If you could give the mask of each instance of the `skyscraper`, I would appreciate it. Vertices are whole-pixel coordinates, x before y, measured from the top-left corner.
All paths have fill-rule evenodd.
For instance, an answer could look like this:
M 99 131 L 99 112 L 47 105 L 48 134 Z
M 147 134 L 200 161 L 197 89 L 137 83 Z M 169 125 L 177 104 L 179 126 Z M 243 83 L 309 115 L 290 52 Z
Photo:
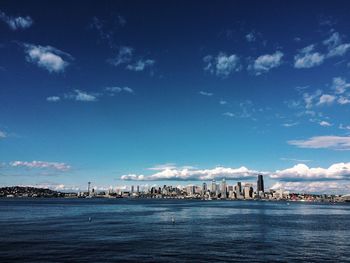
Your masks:
M 202 195 L 206 195 L 205 194 L 207 191 L 207 185 L 204 181 L 202 188 Z
M 226 198 L 226 193 L 227 189 L 226 188 L 226 180 L 224 179 L 222 179 L 221 186 L 221 198 Z
M 211 189 L 212 193 L 215 193 L 216 191 L 216 181 L 214 180 L 212 180 L 212 184 Z
M 88 190 L 87 188 L 88 192 L 87 190 L 89 196 L 90 194 L 91 182 L 88 182 Z
M 244 193 L 243 194 L 245 199 L 251 199 L 253 196 L 253 185 L 249 183 L 246 183 L 244 187 L 244 191 L 243 191 Z
M 263 175 L 259 174 L 258 176 L 257 187 L 257 192 L 259 195 L 259 192 L 264 192 L 264 186 Z

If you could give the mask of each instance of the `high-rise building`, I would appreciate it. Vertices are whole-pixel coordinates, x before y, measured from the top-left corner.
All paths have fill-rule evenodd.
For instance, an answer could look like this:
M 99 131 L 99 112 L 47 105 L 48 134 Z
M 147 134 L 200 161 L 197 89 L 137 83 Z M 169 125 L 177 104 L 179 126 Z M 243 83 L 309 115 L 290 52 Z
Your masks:
M 243 190 L 244 197 L 245 199 L 249 199 L 253 198 L 253 185 L 249 183 L 246 183 L 244 187 L 244 192 Z
M 88 191 L 87 192 L 90 197 L 90 194 L 91 182 L 88 182 L 88 190 L 87 188 Z
M 214 180 L 212 180 L 211 192 L 214 193 L 216 193 L 216 188 L 217 190 L 216 185 L 216 181 Z
M 226 180 L 224 179 L 222 179 L 221 186 L 221 198 L 226 198 L 227 189 L 226 188 Z
M 134 193 L 134 185 L 132 185 L 131 188 L 131 193 Z
M 140 193 L 140 189 L 138 184 L 137 187 L 137 193 Z
M 257 185 L 257 193 L 259 194 L 260 192 L 264 192 L 264 186 L 263 175 L 259 174 L 258 176 Z
M 207 191 L 207 185 L 204 181 L 202 188 L 202 195 L 204 195 Z
M 237 182 L 237 187 L 236 192 L 237 190 L 240 195 L 242 192 L 242 187 L 241 182 Z

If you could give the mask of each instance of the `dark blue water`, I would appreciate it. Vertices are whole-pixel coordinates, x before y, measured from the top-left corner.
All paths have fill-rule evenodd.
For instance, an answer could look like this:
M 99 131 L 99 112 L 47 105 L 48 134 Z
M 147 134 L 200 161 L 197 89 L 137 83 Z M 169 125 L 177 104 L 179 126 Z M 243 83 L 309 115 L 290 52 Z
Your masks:
M 274 202 L 236 201 L 156 200 L 96 199 L 0 199 L 0 262 L 156 262 L 220 262 L 234 261 L 257 262 L 350 262 L 350 206 L 346 204 L 317 204 Z M 172 224 L 171 217 L 175 217 L 176 223 Z

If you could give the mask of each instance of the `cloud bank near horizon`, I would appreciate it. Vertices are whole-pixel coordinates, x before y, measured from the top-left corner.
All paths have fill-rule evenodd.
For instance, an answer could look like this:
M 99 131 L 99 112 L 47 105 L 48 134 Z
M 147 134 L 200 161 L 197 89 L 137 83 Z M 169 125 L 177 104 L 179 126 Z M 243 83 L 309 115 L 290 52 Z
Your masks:
M 301 163 L 293 166 L 293 167 L 282 170 L 276 170 L 275 172 L 261 171 L 248 168 L 244 166 L 237 168 L 219 166 L 211 169 L 197 169 L 190 166 L 178 167 L 174 164 L 157 165 L 156 167 L 148 168 L 148 170 L 155 171 L 155 173 L 149 175 L 139 174 L 126 174 L 121 176 L 121 180 L 132 181 L 156 181 L 161 180 L 184 181 L 201 181 L 199 180 L 205 181 L 225 178 L 229 180 L 232 179 L 240 180 L 245 179 L 247 180 L 256 178 L 257 174 L 261 174 L 267 176 L 272 179 L 285 182 L 323 181 L 340 180 L 350 180 L 350 162 L 346 163 L 337 163 L 333 164 L 327 168 L 315 167 L 310 167 Z

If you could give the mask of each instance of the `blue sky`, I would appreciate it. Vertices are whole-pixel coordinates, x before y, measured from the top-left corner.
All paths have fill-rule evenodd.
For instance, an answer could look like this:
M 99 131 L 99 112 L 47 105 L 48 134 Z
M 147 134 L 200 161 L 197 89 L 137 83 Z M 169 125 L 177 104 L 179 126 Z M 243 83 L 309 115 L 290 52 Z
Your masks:
M 102 189 L 110 186 L 140 184 L 199 184 L 205 180 L 225 178 L 231 182 L 256 180 L 256 173 L 264 173 L 268 187 L 297 191 L 346 193 L 350 191 L 350 75 L 350 20 L 349 16 L 350 6 L 346 1 L 321 1 L 317 3 L 301 1 L 223 1 L 219 3 L 198 1 L 90 1 L 82 7 L 81 3 L 37 1 L 33 3 L 14 1 L 1 1 L 0 9 L 0 185 L 27 185 L 46 186 L 56 189 L 84 189 L 87 181 Z

